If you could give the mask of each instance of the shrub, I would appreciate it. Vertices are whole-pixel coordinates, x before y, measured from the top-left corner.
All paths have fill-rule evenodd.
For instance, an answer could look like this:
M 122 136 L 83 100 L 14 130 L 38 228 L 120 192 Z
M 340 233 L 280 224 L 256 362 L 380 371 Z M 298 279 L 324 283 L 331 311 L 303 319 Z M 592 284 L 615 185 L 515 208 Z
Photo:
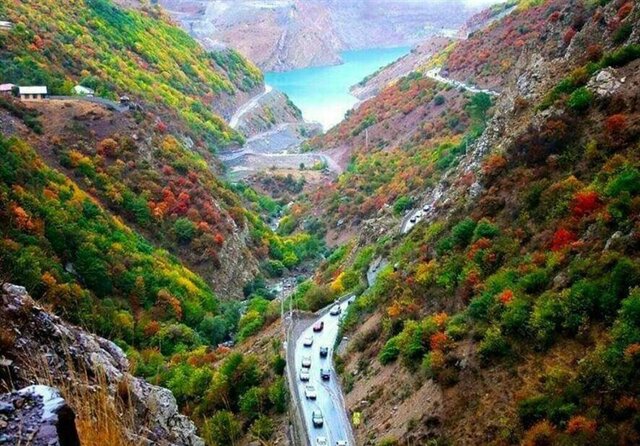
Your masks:
M 501 326 L 506 334 L 519 335 L 517 336 L 525 337 L 529 335 L 530 333 L 529 321 L 531 313 L 531 304 L 525 300 L 520 298 L 517 298 L 510 303 L 502 314 L 501 319 Z
M 577 240 L 576 236 L 573 232 L 563 228 L 561 228 L 554 233 L 553 238 L 551 244 L 551 250 L 558 251 L 563 249 Z
M 537 299 L 530 320 L 530 325 L 540 346 L 545 347 L 551 344 L 556 333 L 561 327 L 565 317 L 566 311 L 565 304 L 559 295 L 554 293 L 546 293 Z
M 616 67 L 621 67 L 627 64 L 640 57 L 640 44 L 632 44 L 621 48 L 617 50 L 612 53 L 605 55 L 600 64 L 603 68 L 611 66 Z
M 544 420 L 529 429 L 525 434 L 522 442 L 522 446 L 541 446 L 552 445 L 556 436 L 556 431 L 553 425 L 546 420 Z
M 250 421 L 257 419 L 262 411 L 264 395 L 262 389 L 258 387 L 252 387 L 240 397 L 239 406 L 241 413 Z
M 413 206 L 413 202 L 410 198 L 405 196 L 400 196 L 402 197 L 397 198 L 394 204 L 393 208 L 395 213 L 398 215 L 409 209 Z
M 596 432 L 597 425 L 596 421 L 587 418 L 583 416 L 573 416 L 567 423 L 566 432 L 573 435 L 576 434 L 585 434 L 588 436 L 593 436 Z
M 388 340 L 379 355 L 379 359 L 382 364 L 385 365 L 395 361 L 399 357 L 400 351 L 398 339 L 397 336 Z
M 493 326 L 486 330 L 484 337 L 479 346 L 478 351 L 481 358 L 486 361 L 493 357 L 504 357 L 509 351 L 509 345 L 502 333 L 501 329 L 497 326 Z
M 250 429 L 251 434 L 256 438 L 266 443 L 273 435 L 274 431 L 274 424 L 268 416 L 262 415 L 255 420 Z
M 634 195 L 640 194 L 640 172 L 636 168 L 628 167 L 620 172 L 613 178 L 609 181 L 605 189 L 606 194 L 611 197 L 618 197 L 624 192 Z
M 486 219 L 481 219 L 478 223 L 474 231 L 473 236 L 473 240 L 475 241 L 481 238 L 491 239 L 499 235 L 500 232 L 499 229 L 488 220 Z
M 273 406 L 277 413 L 284 413 L 287 409 L 287 399 L 288 395 L 287 388 L 285 383 L 284 378 L 280 377 L 275 380 L 275 382 L 269 386 L 268 391 L 269 400 Z
M 452 233 L 453 241 L 457 246 L 462 247 L 466 247 L 472 239 L 476 228 L 476 222 L 470 218 L 466 218 L 457 224 L 452 228 Z
M 542 420 L 546 415 L 549 405 L 549 397 L 545 395 L 537 395 L 525 399 L 519 402 L 518 407 L 518 414 L 520 419 L 524 426 L 530 426 Z
M 569 45 L 570 43 L 573 39 L 576 34 L 576 30 L 574 28 L 570 27 L 571 28 L 567 29 L 563 37 L 563 40 L 565 45 Z
M 543 291 L 546 287 L 548 282 L 548 275 L 546 271 L 542 269 L 536 269 L 522 278 L 520 282 L 520 286 L 528 293 L 535 293 Z
M 196 228 L 195 224 L 186 218 L 179 218 L 175 221 L 173 229 L 177 240 L 181 243 L 186 244 L 190 243 L 193 239 L 196 233 Z
M 571 211 L 573 215 L 579 218 L 589 215 L 600 207 L 601 203 L 597 192 L 593 191 L 581 191 L 576 194 L 573 199 L 571 205 Z
M 467 332 L 467 319 L 465 313 L 460 313 L 449 319 L 445 332 L 448 336 L 454 340 L 460 340 L 464 337 Z
M 581 87 L 574 91 L 568 99 L 567 101 L 567 105 L 574 110 L 579 111 L 583 111 L 589 108 L 593 100 L 593 94 L 585 87 Z
M 440 106 L 444 104 L 445 102 L 445 97 L 442 95 L 436 95 L 434 98 L 434 103 L 436 106 Z
M 203 435 L 208 444 L 224 445 L 233 444 L 240 438 L 242 431 L 242 427 L 240 423 L 230 411 L 218 411 L 204 423 Z
M 627 117 L 623 114 L 615 114 L 608 117 L 604 124 L 606 132 L 612 137 L 619 137 L 619 134 L 625 130 L 627 126 Z
M 613 39 L 614 43 L 619 44 L 623 43 L 628 39 L 631 34 L 633 30 L 632 23 L 629 22 L 622 25 L 615 31 L 613 35 Z

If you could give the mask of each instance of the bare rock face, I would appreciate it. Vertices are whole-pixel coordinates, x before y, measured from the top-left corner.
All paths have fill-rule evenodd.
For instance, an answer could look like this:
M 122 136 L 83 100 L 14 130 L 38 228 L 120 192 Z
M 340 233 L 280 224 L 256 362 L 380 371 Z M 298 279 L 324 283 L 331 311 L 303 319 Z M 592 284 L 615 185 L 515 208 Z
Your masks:
M 587 88 L 602 97 L 609 97 L 614 95 L 622 86 L 624 80 L 617 79 L 615 70 L 611 68 L 606 68 L 598 73 L 596 76 L 591 79 L 587 85 Z
M 75 414 L 56 389 L 47 386 L 33 385 L 16 392 L 0 395 L 0 444 L 19 444 L 24 441 L 33 446 L 81 446 L 75 423 Z
M 0 298 L 0 318 L 5 339 L 13 338 L 0 346 L 0 360 L 4 367 L 0 367 L 0 392 L 4 383 L 11 382 L 15 386 L 25 386 L 31 384 L 36 377 L 30 372 L 40 364 L 45 363 L 55 381 L 73 381 L 76 375 L 71 371 L 83 371 L 85 375 L 91 377 L 104 376 L 104 381 L 97 381 L 91 385 L 107 386 L 110 394 L 116 399 L 124 387 L 128 390 L 130 402 L 134 410 L 135 431 L 128 434 L 143 444 L 182 446 L 204 446 L 204 441 L 197 435 L 195 426 L 191 420 L 179 412 L 175 398 L 168 389 L 152 385 L 140 378 L 135 377 L 129 373 L 129 361 L 121 348 L 109 341 L 65 322 L 58 317 L 49 313 L 35 303 L 23 287 L 5 283 L 2 287 Z M 72 418 L 56 390 L 45 392 L 40 385 L 25 390 L 42 396 L 47 408 L 60 408 L 52 412 L 58 416 L 58 422 Z M 64 446 L 78 443 L 40 443 Z M 5 404 L 0 404 L 0 413 L 10 408 Z

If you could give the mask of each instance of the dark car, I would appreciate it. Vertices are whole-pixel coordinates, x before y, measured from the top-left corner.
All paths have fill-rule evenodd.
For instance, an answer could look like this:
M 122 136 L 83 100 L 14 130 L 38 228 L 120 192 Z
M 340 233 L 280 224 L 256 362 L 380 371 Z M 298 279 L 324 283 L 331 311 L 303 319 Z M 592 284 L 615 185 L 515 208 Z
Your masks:
M 323 330 L 324 326 L 324 321 L 318 321 L 315 325 L 314 323 L 313 330 L 315 332 L 319 332 Z
M 319 353 L 320 355 L 320 357 L 327 357 L 328 355 L 329 350 L 328 347 L 320 347 Z
M 328 369 L 321 369 L 320 371 L 320 375 L 322 380 L 329 380 L 330 378 L 330 370 Z

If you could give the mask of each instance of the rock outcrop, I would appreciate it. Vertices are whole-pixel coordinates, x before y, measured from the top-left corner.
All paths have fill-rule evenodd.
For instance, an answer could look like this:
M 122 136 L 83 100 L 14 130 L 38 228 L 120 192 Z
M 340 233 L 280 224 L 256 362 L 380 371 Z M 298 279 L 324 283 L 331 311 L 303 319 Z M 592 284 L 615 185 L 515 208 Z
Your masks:
M 125 393 L 134 419 L 128 436 L 141 444 L 188 446 L 204 446 L 203 440 L 197 436 L 195 424 L 185 416 L 179 413 L 175 398 L 168 389 L 150 384 L 144 380 L 133 376 L 129 371 L 129 361 L 121 348 L 109 341 L 65 322 L 36 304 L 23 287 L 5 283 L 2 287 L 0 301 L 1 338 L 0 351 L 0 390 L 8 391 L 9 382 L 16 388 L 43 381 L 69 383 L 73 386 L 104 386 L 115 402 Z M 43 401 L 49 407 L 57 406 L 56 412 L 60 420 L 69 420 L 68 411 L 56 392 L 52 390 Z M 87 377 L 88 382 L 74 382 L 78 376 Z M 32 393 L 41 387 L 32 387 L 22 392 Z M 37 371 L 44 367 L 47 376 L 43 376 Z M 6 404 L 1 404 L 0 409 L 10 410 Z
M 81 446 L 75 423 L 75 415 L 73 411 L 61 396 L 57 389 L 41 385 L 34 385 L 12 393 L 0 395 L 0 444 L 18 444 L 24 442 L 33 446 Z

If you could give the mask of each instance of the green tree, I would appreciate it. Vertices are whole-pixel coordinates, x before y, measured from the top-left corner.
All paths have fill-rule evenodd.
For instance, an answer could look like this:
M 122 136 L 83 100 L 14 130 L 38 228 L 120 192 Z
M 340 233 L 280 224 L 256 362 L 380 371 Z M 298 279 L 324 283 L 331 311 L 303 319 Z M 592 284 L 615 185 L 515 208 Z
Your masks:
M 273 435 L 274 431 L 274 427 L 273 423 L 269 417 L 262 415 L 251 425 L 250 431 L 252 435 L 258 439 L 262 441 L 268 441 Z
M 241 413 L 250 421 L 255 420 L 263 411 L 263 401 L 264 397 L 263 390 L 258 387 L 252 387 L 240 397 L 239 405 Z
M 276 412 L 280 413 L 284 413 L 287 408 L 287 389 L 285 383 L 284 378 L 280 377 L 275 380 L 275 381 L 268 389 L 269 400 L 273 405 Z
M 177 239 L 181 243 L 187 244 L 192 241 L 195 235 L 196 231 L 196 227 L 194 223 L 189 220 L 185 218 L 180 218 L 175 221 L 174 226 L 174 232 Z
M 235 418 L 234 414 L 228 411 L 218 411 L 204 423 L 203 435 L 206 442 L 213 445 L 220 446 L 225 446 L 234 445 L 240 439 L 242 432 L 242 427 L 240 422 Z

